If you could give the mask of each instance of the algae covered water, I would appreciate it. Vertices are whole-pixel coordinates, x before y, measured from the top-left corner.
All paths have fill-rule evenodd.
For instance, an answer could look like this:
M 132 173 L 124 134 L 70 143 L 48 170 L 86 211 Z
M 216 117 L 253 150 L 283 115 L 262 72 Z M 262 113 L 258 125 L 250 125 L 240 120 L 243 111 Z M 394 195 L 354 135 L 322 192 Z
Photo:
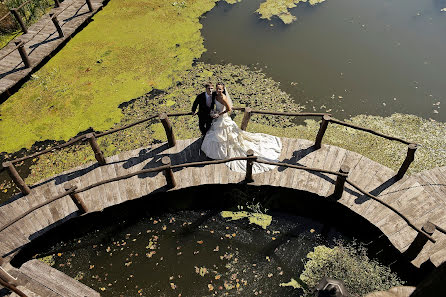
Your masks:
M 287 11 L 297 19 L 290 24 L 284 24 L 278 17 L 272 17 L 270 21 L 264 20 L 255 12 L 264 1 L 243 1 L 232 5 L 222 1 L 202 19 L 202 33 L 207 51 L 200 59 L 207 63 L 229 63 L 247 65 L 260 68 L 275 80 L 281 82 L 281 88 L 294 97 L 297 103 L 305 105 L 307 111 L 330 112 L 341 119 L 361 114 L 387 116 L 395 112 L 415 115 L 442 121 L 446 121 L 446 114 L 440 106 L 445 104 L 446 84 L 444 78 L 446 63 L 444 56 L 446 46 L 446 0 L 425 1 L 381 0 L 375 1 L 359 0 L 327 0 L 318 4 L 300 3 Z

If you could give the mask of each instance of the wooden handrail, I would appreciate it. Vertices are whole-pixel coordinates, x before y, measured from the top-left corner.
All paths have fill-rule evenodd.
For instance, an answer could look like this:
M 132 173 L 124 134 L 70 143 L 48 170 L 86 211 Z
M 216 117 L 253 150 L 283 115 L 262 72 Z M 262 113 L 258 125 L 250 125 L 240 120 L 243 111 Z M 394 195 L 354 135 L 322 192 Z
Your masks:
M 270 115 L 289 116 L 298 116 L 296 117 L 303 116 L 308 116 L 313 117 L 311 116 L 317 117 L 321 117 L 325 115 L 327 115 L 327 113 L 301 113 L 283 112 L 276 112 L 257 110 L 252 110 L 251 112 L 253 113 L 266 115 Z
M 46 153 L 55 151 L 71 145 L 75 143 L 86 139 L 86 134 L 85 134 L 74 138 L 64 143 L 48 149 L 35 153 L 31 155 L 22 157 L 11 161 L 13 163 L 21 162 L 22 161 L 39 156 Z
M 6 14 L 1 18 L 0 19 L 0 23 L 2 21 L 12 13 L 9 12 Z
M 276 162 L 268 161 L 259 158 L 255 161 L 258 163 L 283 167 L 285 167 L 303 170 L 308 171 L 312 171 L 317 172 L 330 174 L 338 176 L 347 177 L 348 175 L 344 173 L 327 170 L 303 166 L 296 165 L 285 163 Z
M 400 212 L 392 206 L 373 195 L 367 192 L 362 189 L 357 185 L 351 181 L 350 182 L 347 178 L 346 182 L 352 186 L 364 195 L 365 195 L 380 203 L 390 209 L 398 215 L 411 227 L 418 232 L 421 233 L 427 237 L 431 242 L 435 243 L 436 241 L 434 238 L 425 232 L 421 229 L 417 227 L 407 218 Z
M 414 143 L 414 142 L 407 141 L 396 137 L 386 135 L 367 128 L 365 128 L 351 124 L 338 120 L 334 118 L 330 118 L 330 122 L 348 127 L 366 132 L 385 138 L 385 139 L 397 141 L 407 145 Z

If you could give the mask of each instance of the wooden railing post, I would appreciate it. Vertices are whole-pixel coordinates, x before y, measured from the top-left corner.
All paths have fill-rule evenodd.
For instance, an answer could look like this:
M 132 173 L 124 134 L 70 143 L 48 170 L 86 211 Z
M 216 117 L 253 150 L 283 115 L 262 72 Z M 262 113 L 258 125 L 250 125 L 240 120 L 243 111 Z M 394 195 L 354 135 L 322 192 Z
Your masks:
M 245 131 L 246 131 L 250 118 L 252 114 L 252 109 L 250 107 L 246 107 L 244 110 L 244 114 L 241 125 L 241 129 Z
M 175 181 L 172 169 L 170 168 L 171 164 L 171 160 L 168 156 L 164 156 L 162 159 L 162 164 L 165 165 L 169 166 L 168 168 L 164 170 L 164 173 L 166 180 L 167 185 L 169 189 L 177 187 L 176 186 L 176 181 Z
M 54 6 L 56 8 L 60 7 L 60 4 L 59 0 L 53 0 L 55 1 Z
M 58 32 L 59 36 L 59 38 L 61 38 L 65 35 L 64 34 L 57 19 L 57 15 L 56 17 L 53 13 L 50 13 L 49 15 L 55 27 Z
M 86 135 L 86 137 L 88 140 L 94 152 L 96 160 L 97 160 L 100 165 L 105 165 L 106 163 L 106 161 L 102 151 L 101 150 L 96 140 L 96 138 L 93 133 L 90 133 Z
M 172 126 L 170 122 L 166 113 L 163 113 L 159 115 L 160 120 L 162 123 L 165 130 L 168 142 L 169 147 L 174 147 L 176 144 L 175 136 L 174 135 Z
M 398 178 L 396 179 L 401 179 L 407 171 L 410 165 L 413 161 L 415 156 L 415 153 L 418 147 L 418 145 L 413 143 L 408 145 L 408 148 L 406 157 L 399 170 L 396 176 Z
M 249 183 L 254 181 L 252 176 L 252 172 L 253 164 L 254 160 L 253 159 L 249 159 L 247 160 L 246 169 L 245 182 Z M 247 157 L 251 157 L 255 155 L 254 154 L 253 150 L 249 149 L 247 152 Z
M 7 171 L 9 175 L 17 187 L 19 188 L 23 195 L 27 195 L 31 193 L 31 191 L 19 174 L 16 169 L 12 162 L 4 162 L 2 165 Z
M 330 196 L 335 200 L 337 200 L 341 199 L 342 195 L 344 190 L 345 182 L 347 178 L 346 176 L 342 176 L 338 175 L 336 180 L 335 187 L 333 194 Z M 341 165 L 341 167 L 339 171 L 340 173 L 349 174 L 349 167 L 345 165 Z
M 15 41 L 16 46 L 18 46 L 18 50 L 23 62 L 25 66 L 25 68 L 27 68 L 31 67 L 31 63 L 24 47 L 24 42 L 22 41 Z
M 435 225 L 429 221 L 428 221 L 422 226 L 421 230 L 425 232 L 426 233 L 419 232 L 415 238 L 410 245 L 403 254 L 407 258 L 411 261 L 417 257 L 427 242 L 428 241 L 428 237 L 426 235 L 432 236 L 436 229 Z
M 90 12 L 94 11 L 93 10 L 92 3 L 91 5 L 91 0 L 86 0 L 86 3 Z
M 11 9 L 10 10 L 10 11 L 13 15 L 19 24 L 24 34 L 28 33 L 28 31 L 22 19 L 19 14 L 17 9 L 15 8 Z
M 321 147 L 321 143 L 325 133 L 328 126 L 328 124 L 331 118 L 329 115 L 325 115 L 322 117 L 322 121 L 320 125 L 320 128 L 316 137 L 315 143 L 314 146 L 317 150 L 318 149 Z
M 80 194 L 74 193 L 70 193 L 69 195 L 72 200 L 79 210 L 80 210 L 81 214 L 87 213 L 88 212 L 88 208 L 87 207 L 79 195 Z M 70 183 L 66 183 L 64 186 L 65 191 L 71 191 L 69 190 L 75 191 L 77 188 L 77 186 L 73 185 Z

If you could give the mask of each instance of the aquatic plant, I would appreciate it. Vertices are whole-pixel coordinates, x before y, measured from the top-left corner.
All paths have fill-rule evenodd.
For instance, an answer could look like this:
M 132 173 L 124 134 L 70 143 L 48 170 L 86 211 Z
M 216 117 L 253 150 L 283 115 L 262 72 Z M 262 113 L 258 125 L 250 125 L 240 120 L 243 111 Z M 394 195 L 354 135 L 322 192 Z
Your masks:
M 348 244 L 338 243 L 335 247 L 331 248 L 326 246 L 316 246 L 312 252 L 308 253 L 304 270 L 298 278 L 310 288 L 315 288 L 316 286 L 323 277 L 328 277 L 341 280 L 344 282 L 351 296 L 362 296 L 370 292 L 388 289 L 405 283 L 400 278 L 387 267 L 368 257 L 366 249 L 362 246 L 354 244 Z M 297 281 L 291 281 L 290 283 L 281 285 L 292 285 L 296 287 L 302 287 Z M 305 293 L 304 296 L 310 296 L 312 291 L 304 289 Z
M 199 17 L 214 6 L 215 0 L 191 0 L 178 3 L 159 0 L 143 0 L 133 1 L 110 1 L 101 12 L 94 16 L 93 21 L 44 66 L 15 94 L 0 106 L 0 151 L 13 152 L 25 147 L 30 148 L 33 143 L 49 139 L 56 140 L 66 140 L 91 127 L 98 130 L 110 128 L 124 117 L 117 105 L 149 92 L 154 88 L 163 89 L 175 84 L 180 74 L 191 66 L 192 62 L 205 51 L 200 30 L 202 26 L 199 22 Z
M 299 3 L 303 2 L 307 2 L 311 5 L 315 5 L 323 2 L 326 0 L 267 0 L 260 5 L 260 7 L 256 11 L 260 16 L 263 19 L 271 20 L 272 17 L 276 16 L 282 20 L 285 24 L 289 24 L 295 21 L 296 17 L 292 15 L 289 11 L 290 8 L 296 7 Z

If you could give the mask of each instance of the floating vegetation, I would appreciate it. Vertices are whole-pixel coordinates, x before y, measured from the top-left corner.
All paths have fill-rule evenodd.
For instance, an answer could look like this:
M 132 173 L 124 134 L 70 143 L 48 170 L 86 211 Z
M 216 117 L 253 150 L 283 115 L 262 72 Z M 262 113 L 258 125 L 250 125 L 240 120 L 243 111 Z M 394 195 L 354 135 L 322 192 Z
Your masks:
M 198 63 L 191 70 L 183 72 L 179 79 L 180 83 L 163 91 L 156 90 L 122 105 L 123 119 L 113 127 L 118 127 L 126 125 L 146 117 L 154 113 L 184 111 L 190 110 L 193 101 L 198 93 L 204 92 L 204 83 L 211 79 L 214 83 L 220 80 L 225 82 L 236 106 L 243 106 L 248 105 L 254 108 L 295 112 L 303 110 L 298 104 L 294 103 L 288 94 L 280 90 L 280 84 L 267 77 L 260 71 L 252 71 L 247 66 L 225 65 L 213 65 Z M 28 184 L 33 184 L 44 178 L 50 177 L 77 166 L 95 160 L 89 144 L 71 146 L 63 150 L 40 156 L 36 163 L 31 166 L 31 173 L 26 180 Z M 145 123 L 98 139 L 100 146 L 106 156 L 110 156 L 122 152 L 142 147 L 146 147 L 155 142 L 166 141 L 164 129 L 158 120 L 154 120 L 152 125 Z M 187 116 L 171 119 L 175 134 L 177 139 L 186 139 L 199 136 L 198 121 L 196 117 Z M 279 129 L 292 126 L 291 118 L 255 117 L 250 121 Z M 238 122 L 242 118 L 237 118 Z
M 123 1 L 110 1 L 101 12 L 94 16 L 94 20 L 39 70 L 32 77 L 21 89 L 0 106 L 0 152 L 14 152 L 24 147 L 29 149 L 36 141 L 53 140 L 66 140 L 91 127 L 97 130 L 108 129 L 121 120 L 123 115 L 117 105 L 155 89 L 165 89 L 177 82 L 180 74 L 191 67 L 193 60 L 199 57 L 205 51 L 200 30 L 202 26 L 199 22 L 199 17 L 215 5 L 215 0 L 170 1 L 158 0 L 142 0 L 132 1 Z
M 231 220 L 238 220 L 244 218 L 248 218 L 250 224 L 254 224 L 259 226 L 263 228 L 264 229 L 271 224 L 272 218 L 272 216 L 265 214 L 252 212 L 242 211 L 233 212 L 231 211 L 222 211 L 221 214 L 223 218 L 228 218 Z
M 180 79 L 181 83 L 162 91 L 152 92 L 137 98 L 122 106 L 123 117 L 120 123 L 113 127 L 119 127 L 146 117 L 155 112 L 172 112 L 189 110 L 196 95 L 204 90 L 203 84 L 210 79 L 214 82 L 220 80 L 225 82 L 236 106 L 249 106 L 255 109 L 296 112 L 302 111 L 302 107 L 292 101 L 291 97 L 280 89 L 280 84 L 265 76 L 263 72 L 250 70 L 247 66 L 225 65 L 213 65 L 198 63 L 191 70 L 184 72 Z M 361 115 L 345 120 L 350 123 L 365 127 L 393 136 L 416 142 L 421 145 L 415 155 L 415 160 L 409 168 L 409 172 L 416 172 L 446 165 L 446 143 L 444 139 L 446 123 L 428 120 L 412 115 L 394 114 L 388 117 Z M 335 145 L 361 154 L 396 171 L 405 158 L 407 147 L 397 142 L 388 140 L 363 132 L 337 125 L 330 124 L 322 143 Z M 94 156 L 88 144 L 71 147 L 41 156 L 31 168 L 31 174 L 27 177 L 26 182 L 32 184 L 67 170 L 94 160 Z M 152 125 L 146 123 L 100 138 L 99 143 L 106 156 L 142 147 L 146 147 L 155 142 L 166 141 L 164 129 L 158 121 L 154 120 Z M 247 131 L 266 133 L 282 137 L 306 139 L 314 141 L 320 124 L 314 120 L 306 120 L 304 125 L 298 125 L 292 122 L 292 118 L 286 117 L 253 115 L 249 123 Z M 173 129 L 177 139 L 186 139 L 200 136 L 196 117 L 187 117 L 172 118 Z M 236 112 L 235 121 L 240 124 L 243 114 Z
M 263 19 L 271 20 L 272 16 L 276 16 L 282 20 L 285 24 L 289 24 L 295 21 L 296 17 L 292 15 L 289 11 L 290 8 L 294 8 L 301 2 L 307 2 L 311 5 L 315 5 L 323 2 L 326 0 L 267 0 L 260 5 L 260 7 L 256 11 L 260 16 Z
M 339 242 L 335 247 L 331 248 L 324 246 L 316 246 L 312 252 L 307 255 L 308 260 L 305 264 L 304 269 L 299 278 L 304 283 L 310 288 L 314 288 L 324 276 L 326 277 L 343 280 L 351 296 L 363 296 L 370 292 L 389 289 L 389 288 L 401 285 L 405 283 L 394 273 L 388 268 L 375 261 L 368 258 L 364 247 L 353 244 L 346 245 Z M 302 286 L 296 281 L 292 281 L 287 284 L 298 287 Z M 313 296 L 308 290 L 304 296 Z

